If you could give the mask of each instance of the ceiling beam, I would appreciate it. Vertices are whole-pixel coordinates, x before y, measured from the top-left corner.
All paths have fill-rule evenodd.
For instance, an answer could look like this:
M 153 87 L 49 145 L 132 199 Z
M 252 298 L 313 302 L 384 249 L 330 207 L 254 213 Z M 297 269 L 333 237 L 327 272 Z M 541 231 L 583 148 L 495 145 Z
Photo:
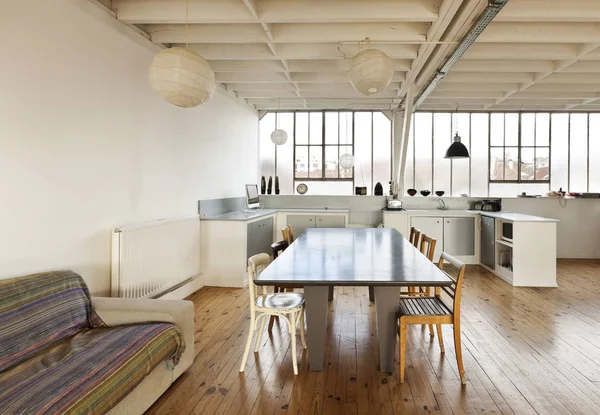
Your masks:
M 526 23 L 512 22 L 492 22 L 480 36 L 477 42 L 512 43 L 581 43 L 596 42 L 600 36 L 600 26 L 596 23 L 534 23 L 530 22 Z
M 470 47 L 463 56 L 463 59 L 495 59 L 526 60 L 548 60 L 573 59 L 578 55 L 579 45 L 575 44 L 557 43 L 553 44 L 541 43 L 489 43 L 477 42 Z
M 600 3 L 596 0 L 577 0 L 559 1 L 519 0 L 517 1 L 509 1 L 494 21 L 505 22 L 600 22 Z

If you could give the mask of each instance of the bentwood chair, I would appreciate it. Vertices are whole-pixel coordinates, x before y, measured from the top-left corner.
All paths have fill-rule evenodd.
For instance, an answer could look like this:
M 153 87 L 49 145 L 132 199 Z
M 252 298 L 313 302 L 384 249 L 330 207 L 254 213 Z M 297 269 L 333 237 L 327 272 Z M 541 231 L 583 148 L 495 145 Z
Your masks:
M 466 381 L 462 359 L 460 320 L 460 309 L 462 282 L 466 268 L 465 264 L 446 253 L 442 253 L 438 265 L 441 270 L 452 280 L 452 285 L 448 287 L 436 287 L 434 297 L 401 297 L 398 314 L 399 320 L 399 355 L 400 359 L 399 370 L 400 383 L 404 383 L 404 376 L 406 356 L 406 344 L 407 324 L 436 324 L 441 352 L 445 353 L 441 327 L 442 324 L 453 324 L 455 352 L 461 381 L 464 385 Z M 443 269 L 445 261 L 457 269 L 457 278 L 453 277 Z M 453 300 L 451 308 L 441 299 L 441 290 Z
M 268 294 L 265 286 L 262 287 L 262 294 L 258 294 L 258 288 L 254 283 L 255 278 L 271 263 L 271 258 L 266 252 L 252 256 L 248 261 L 248 270 L 250 305 L 250 325 L 248 336 L 240 369 L 240 372 L 244 372 L 248 356 L 252 343 L 253 338 L 257 327 L 259 328 L 254 351 L 258 352 L 266 322 L 266 318 L 273 315 L 283 318 L 287 323 L 290 332 L 292 351 L 293 373 L 298 375 L 296 349 L 296 328 L 298 323 L 300 326 L 300 331 L 303 348 L 307 349 L 304 330 L 304 293 L 292 292 Z
M 294 242 L 294 237 L 292 229 L 292 227 L 288 225 L 284 228 L 282 230 L 283 239 L 288 242 L 289 246 L 290 245 Z
M 288 241 L 282 240 L 272 244 L 271 247 L 274 260 L 289 246 Z M 304 288 L 301 286 L 290 286 L 286 287 L 274 286 L 273 291 L 275 293 L 288 291 L 289 292 L 293 292 L 297 288 Z M 272 328 L 276 319 L 278 320 L 278 316 L 272 315 L 270 318 L 268 326 L 268 332 L 270 333 L 272 332 Z

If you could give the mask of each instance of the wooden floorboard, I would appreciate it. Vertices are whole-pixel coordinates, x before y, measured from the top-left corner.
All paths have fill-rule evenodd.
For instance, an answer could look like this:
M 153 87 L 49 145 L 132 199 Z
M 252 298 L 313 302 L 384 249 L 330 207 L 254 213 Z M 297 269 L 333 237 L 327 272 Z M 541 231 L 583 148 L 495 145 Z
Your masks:
M 467 384 L 461 385 L 456 364 L 451 326 L 444 326 L 443 333 L 446 353 L 442 354 L 436 337 L 432 341 L 426 327 L 412 326 L 408 328 L 406 382 L 399 384 L 397 368 L 393 374 L 379 373 L 375 309 L 364 287 L 339 287 L 329 305 L 324 372 L 309 372 L 307 365 L 307 352 L 302 350 L 299 333 L 297 337 L 298 376 L 294 376 L 291 365 L 290 335 L 284 322 L 274 326 L 272 336 L 265 333 L 259 354 L 251 353 L 244 373 L 238 373 L 249 325 L 249 297 L 246 289 L 205 287 L 189 297 L 196 305 L 195 362 L 149 410 L 148 414 L 420 414 L 426 413 L 449 414 L 600 414 L 600 260 L 560 260 L 558 266 L 558 288 L 514 288 L 478 266 L 469 267 L 464 280 L 461 315 L 463 355 Z

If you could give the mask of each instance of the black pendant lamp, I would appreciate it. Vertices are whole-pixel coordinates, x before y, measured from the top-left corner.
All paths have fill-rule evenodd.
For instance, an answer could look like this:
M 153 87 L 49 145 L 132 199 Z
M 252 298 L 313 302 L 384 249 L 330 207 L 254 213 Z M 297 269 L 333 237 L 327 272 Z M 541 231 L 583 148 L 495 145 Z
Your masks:
M 448 159 L 452 159 L 469 158 L 470 156 L 468 150 L 465 145 L 461 143 L 461 138 L 457 131 L 454 137 L 453 142 L 448 149 L 444 157 Z

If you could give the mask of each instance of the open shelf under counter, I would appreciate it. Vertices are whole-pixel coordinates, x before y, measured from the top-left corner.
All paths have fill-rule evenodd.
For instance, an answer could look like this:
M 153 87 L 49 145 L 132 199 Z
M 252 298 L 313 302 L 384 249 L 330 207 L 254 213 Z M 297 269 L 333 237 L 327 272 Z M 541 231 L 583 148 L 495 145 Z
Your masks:
M 502 239 L 497 239 L 496 242 L 497 243 L 501 244 L 508 247 L 513 248 L 513 243 Z

